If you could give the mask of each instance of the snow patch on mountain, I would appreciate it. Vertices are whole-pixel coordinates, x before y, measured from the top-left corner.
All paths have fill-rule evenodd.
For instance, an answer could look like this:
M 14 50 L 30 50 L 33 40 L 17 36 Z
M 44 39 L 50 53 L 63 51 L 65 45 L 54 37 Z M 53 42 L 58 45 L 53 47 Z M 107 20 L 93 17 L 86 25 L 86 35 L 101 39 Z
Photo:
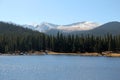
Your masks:
M 60 30 L 65 32 L 78 31 L 90 30 L 95 28 L 99 26 L 100 26 L 100 24 L 93 22 L 83 21 L 85 22 L 80 22 L 67 25 L 58 25 L 45 22 L 44 22 L 40 24 L 24 25 L 25 28 L 29 28 L 33 30 L 36 30 L 40 32 L 44 32 L 48 31 L 52 29 L 56 30 Z
M 97 24 L 99 23 L 87 22 L 81 22 L 79 23 L 72 24 L 70 25 L 59 26 L 56 28 L 60 30 L 71 31 L 81 31 L 93 29 L 101 25 Z

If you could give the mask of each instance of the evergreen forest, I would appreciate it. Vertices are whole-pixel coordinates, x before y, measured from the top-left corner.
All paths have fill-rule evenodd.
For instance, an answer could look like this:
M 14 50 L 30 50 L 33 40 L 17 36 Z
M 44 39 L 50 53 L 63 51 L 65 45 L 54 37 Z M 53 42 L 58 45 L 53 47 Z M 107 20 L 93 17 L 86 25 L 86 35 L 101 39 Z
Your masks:
M 76 52 L 80 53 L 91 52 L 96 52 L 100 53 L 106 51 L 110 51 L 119 52 L 120 50 L 120 35 L 117 35 L 107 34 L 103 36 L 99 36 L 89 35 L 90 34 L 86 35 L 65 35 L 61 33 L 58 32 L 56 36 L 52 35 L 49 35 L 35 31 L 25 28 L 22 27 L 22 26 L 11 23 L 0 22 L 0 53 L 14 53 L 16 51 L 24 52 L 33 51 L 45 51 L 45 50 L 57 52 L 72 53 L 76 53 Z

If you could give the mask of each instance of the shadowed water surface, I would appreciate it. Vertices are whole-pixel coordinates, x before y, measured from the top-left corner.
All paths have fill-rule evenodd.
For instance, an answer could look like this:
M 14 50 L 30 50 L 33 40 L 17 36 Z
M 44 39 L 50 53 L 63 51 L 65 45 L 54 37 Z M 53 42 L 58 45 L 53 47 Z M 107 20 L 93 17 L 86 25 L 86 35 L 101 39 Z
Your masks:
M 42 56 L 0 56 L 0 80 L 120 80 L 120 58 L 102 57 L 92 57 L 74 56 L 56 55 L 44 55 Z

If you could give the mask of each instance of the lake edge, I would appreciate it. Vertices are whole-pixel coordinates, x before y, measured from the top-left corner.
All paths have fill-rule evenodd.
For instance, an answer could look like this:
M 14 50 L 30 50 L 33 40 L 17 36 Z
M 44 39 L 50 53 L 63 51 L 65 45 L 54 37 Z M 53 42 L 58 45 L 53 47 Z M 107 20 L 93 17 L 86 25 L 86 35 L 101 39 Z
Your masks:
M 22 53 L 22 52 L 18 54 L 19 53 L 11 53 L 13 54 L 7 53 L 2 54 L 4 53 L 0 53 L 0 56 L 17 56 L 21 55 L 25 56 L 29 55 L 33 56 L 32 55 L 38 56 L 41 55 L 67 55 L 80 56 L 99 56 L 112 57 L 120 57 L 120 53 L 103 53 L 101 54 L 96 52 L 90 53 L 68 53 L 58 52 L 54 52 L 50 51 L 46 53 L 48 54 L 45 53 L 47 52 L 43 52 L 37 51 L 33 53 L 27 53 L 29 52 L 25 53 Z

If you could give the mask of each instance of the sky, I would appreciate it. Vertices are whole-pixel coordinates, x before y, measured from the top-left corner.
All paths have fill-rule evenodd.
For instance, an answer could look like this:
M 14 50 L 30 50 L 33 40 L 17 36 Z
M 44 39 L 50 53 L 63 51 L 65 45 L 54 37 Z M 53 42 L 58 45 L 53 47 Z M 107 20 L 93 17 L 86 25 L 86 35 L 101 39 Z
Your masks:
M 105 23 L 111 21 L 120 21 L 120 0 L 0 0 L 0 21 L 11 22 L 13 22 L 17 24 L 29 24 L 38 23 L 47 22 L 57 24 L 62 24 L 60 25 L 67 24 L 68 24 L 76 22 L 89 21 L 101 23 Z

